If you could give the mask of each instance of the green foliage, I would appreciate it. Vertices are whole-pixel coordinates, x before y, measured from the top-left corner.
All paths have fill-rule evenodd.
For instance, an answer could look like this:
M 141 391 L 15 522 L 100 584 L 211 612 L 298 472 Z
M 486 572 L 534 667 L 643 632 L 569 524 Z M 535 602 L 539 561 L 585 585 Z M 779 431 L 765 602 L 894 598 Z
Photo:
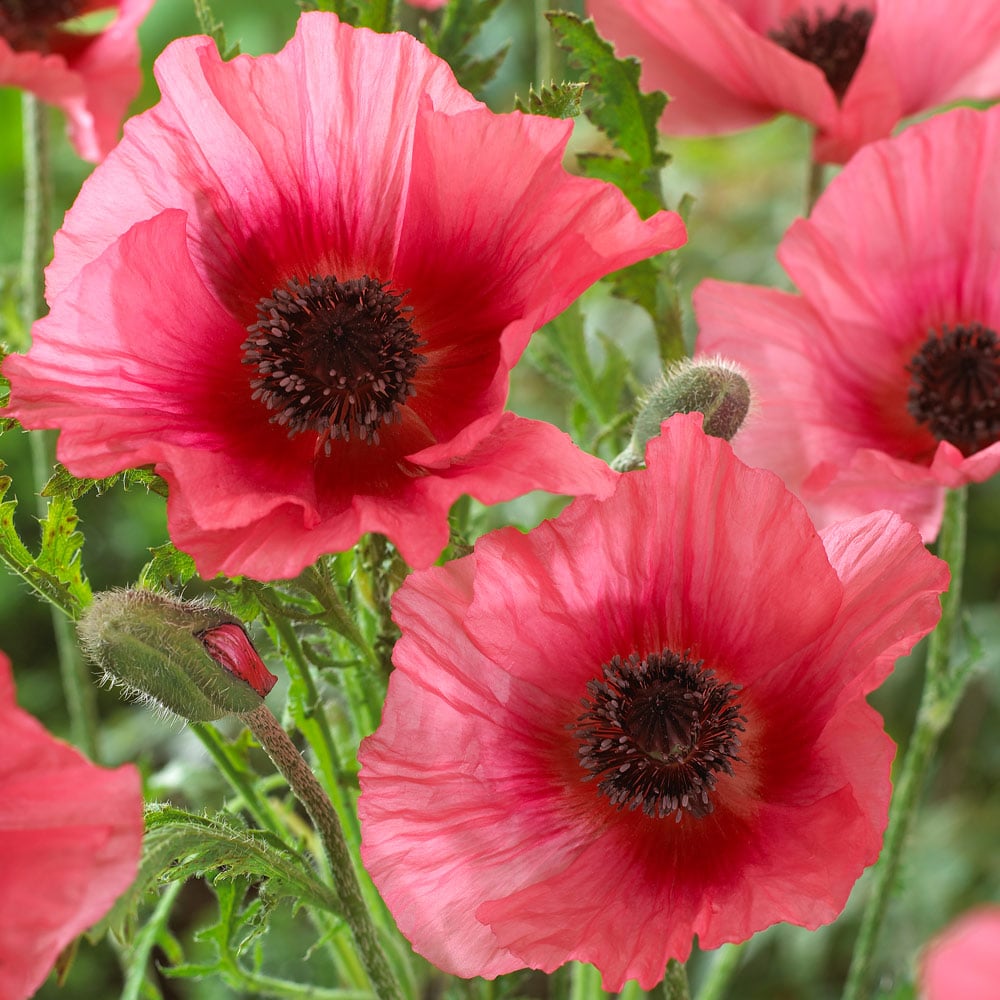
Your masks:
M 74 476 L 61 464 L 57 464 L 53 473 L 40 492 L 43 497 L 65 497 L 74 501 L 78 500 L 93 489 L 99 496 L 120 483 L 126 492 L 133 487 L 140 486 L 163 497 L 167 496 L 167 484 L 157 475 L 149 469 L 127 470 L 102 479 L 78 478 Z
M 574 401 L 570 416 L 570 430 L 576 439 L 589 442 L 591 450 L 596 452 L 602 443 L 608 439 L 613 451 L 619 450 L 624 442 L 622 431 L 630 416 L 628 393 L 632 380 L 630 363 L 618 344 L 606 336 L 598 335 L 602 358 L 601 363 L 595 363 L 585 337 L 580 309 L 572 307 L 548 324 L 542 336 L 537 336 L 530 346 L 527 356 L 532 364 L 552 382 L 563 387 Z M 633 383 L 631 396 L 635 394 L 636 388 Z
M 0 559 L 37 594 L 65 612 L 69 617 L 76 619 L 91 600 L 91 590 L 82 570 L 81 554 L 83 536 L 77 529 L 78 518 L 72 498 L 62 496 L 51 499 L 45 518 L 41 519 L 41 543 L 37 557 L 33 556 L 21 540 L 13 524 L 17 500 L 6 500 L 0 503 Z M 11 484 L 10 476 L 0 476 L 0 500 L 5 496 Z
M 642 213 L 646 216 L 661 206 L 658 174 L 669 158 L 659 147 L 657 124 L 668 99 L 661 92 L 643 94 L 639 88 L 640 64 L 635 58 L 617 59 L 611 45 L 599 36 L 592 20 L 583 21 L 573 13 L 550 11 L 547 15 L 560 46 L 568 51 L 570 65 L 580 70 L 588 82 L 588 94 L 594 96 L 585 108 L 586 115 L 624 155 L 624 160 L 605 155 L 592 154 L 581 159 L 581 166 L 588 175 L 611 181 L 619 186 Z M 649 200 L 652 191 L 656 203 Z
M 298 905 L 312 906 L 324 912 L 337 914 L 338 905 L 335 893 L 321 881 L 303 855 L 269 832 L 248 829 L 231 815 L 203 816 L 169 806 L 155 805 L 148 808 L 142 858 L 135 882 L 117 902 L 110 915 L 110 923 L 120 937 L 129 941 L 136 935 L 138 910 L 146 895 L 166 883 L 213 874 L 215 881 L 243 878 L 255 883 L 266 883 L 266 893 L 274 899 L 290 899 Z
M 215 17 L 207 0 L 194 0 L 195 11 L 202 32 L 212 38 L 224 60 L 228 60 L 241 53 L 239 43 L 228 44 L 222 22 Z
M 530 85 L 527 103 L 522 102 L 519 97 L 515 97 L 515 109 L 530 114 L 561 118 L 575 117 L 581 114 L 583 93 L 586 87 L 585 83 L 565 82 L 542 87 L 538 93 Z
M 429 49 L 449 63 L 459 83 L 475 94 L 496 75 L 509 49 L 509 44 L 504 45 L 491 55 L 482 57 L 472 55 L 468 47 L 503 0 L 449 0 L 438 25 L 434 25 L 429 19 L 423 23 L 422 39 Z

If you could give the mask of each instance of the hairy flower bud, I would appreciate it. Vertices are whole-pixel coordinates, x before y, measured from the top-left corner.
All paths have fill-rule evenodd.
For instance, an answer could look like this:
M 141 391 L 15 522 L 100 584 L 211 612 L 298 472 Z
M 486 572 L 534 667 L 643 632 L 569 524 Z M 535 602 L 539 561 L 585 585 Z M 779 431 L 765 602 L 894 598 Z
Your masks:
M 217 608 L 199 601 L 183 601 L 158 592 L 137 589 L 109 591 L 97 595 L 77 625 L 84 652 L 103 670 L 103 681 L 122 686 L 128 694 L 153 702 L 190 721 L 203 722 L 256 709 L 277 680 L 262 662 L 238 619 Z
M 737 365 L 720 358 L 699 360 L 684 359 L 666 369 L 660 381 L 652 388 L 640 407 L 628 446 L 611 464 L 618 472 L 643 467 L 646 442 L 659 434 L 662 422 L 676 413 L 700 412 L 704 415 L 703 428 L 705 433 L 729 441 L 739 429 L 748 412 L 751 400 L 751 390 L 743 372 Z

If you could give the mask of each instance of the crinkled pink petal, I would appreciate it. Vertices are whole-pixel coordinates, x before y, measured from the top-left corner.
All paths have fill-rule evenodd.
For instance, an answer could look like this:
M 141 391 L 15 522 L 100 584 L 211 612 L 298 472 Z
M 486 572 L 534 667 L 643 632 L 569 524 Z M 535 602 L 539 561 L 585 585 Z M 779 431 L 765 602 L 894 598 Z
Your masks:
M 60 235 L 47 283 L 53 311 L 35 327 L 35 345 L 25 358 L 10 358 L 3 369 L 12 379 L 11 411 L 28 427 L 62 426 L 59 456 L 78 475 L 106 475 L 129 465 L 152 464 L 171 486 L 168 512 L 172 536 L 206 574 L 221 571 L 270 578 L 291 576 L 323 553 L 349 547 L 366 531 L 384 531 L 418 566 L 431 563 L 447 542 L 447 507 L 466 491 L 491 502 L 538 488 L 607 494 L 615 478 L 600 462 L 577 451 L 560 431 L 503 416 L 509 373 L 531 334 L 603 274 L 683 242 L 684 226 L 673 212 L 642 221 L 616 187 L 569 175 L 560 165 L 569 130 L 565 123 L 517 114 L 495 115 L 459 88 L 447 66 L 409 36 L 357 31 L 317 12 L 302 16 L 294 39 L 278 55 L 222 61 L 208 39 L 184 39 L 172 44 L 157 63 L 162 103 L 130 123 L 125 140 L 86 184 Z M 371 274 L 404 295 L 422 359 L 398 422 L 380 425 L 377 445 L 359 439 L 322 441 L 312 428 L 288 438 L 275 413 L 254 398 L 242 346 L 263 299 L 310 274 L 346 279 Z
M 676 134 L 715 134 L 755 125 L 782 111 L 797 115 L 817 126 L 813 157 L 820 162 L 844 163 L 865 144 L 888 136 L 901 118 L 954 99 L 994 97 L 1000 92 L 1000 59 L 995 55 L 1000 37 L 1000 15 L 993 0 L 973 0 L 964 6 L 961 26 L 956 27 L 953 10 L 942 0 L 931 0 L 916 10 L 909 0 L 879 0 L 863 4 L 875 15 L 862 60 L 840 101 L 818 67 L 788 52 L 769 37 L 792 14 L 813 13 L 823 5 L 767 0 L 588 0 L 588 9 L 603 34 L 614 42 L 619 55 L 636 55 L 643 62 L 643 87 L 666 91 L 672 98 L 662 117 L 663 130 Z M 913 52 L 927 53 L 927 59 L 913 60 Z
M 885 36 L 884 52 L 900 89 L 903 115 L 910 115 L 931 107 L 959 99 L 995 98 L 1000 90 L 1000 6 L 991 2 L 970 2 L 963 5 L 961 17 L 955 17 L 955 9 L 950 0 L 921 0 L 920 4 L 907 0 L 878 0 L 877 23 Z M 923 54 L 918 60 L 911 57 L 917 50 Z
M 30 997 L 43 982 L 63 949 L 77 936 L 98 921 L 135 877 L 140 856 L 143 827 L 141 786 L 138 772 L 131 765 L 108 770 L 92 765 L 73 748 L 52 737 L 34 718 L 16 707 L 9 661 L 0 653 L 0 995 L 11 1000 Z
M 509 528 L 479 540 L 473 556 L 409 576 L 392 605 L 402 633 L 380 728 L 360 747 L 362 858 L 403 931 L 418 951 L 448 973 L 492 976 L 524 966 L 549 970 L 573 958 L 597 964 L 609 991 L 634 978 L 647 990 L 660 980 L 668 958 L 687 958 L 695 934 L 704 948 L 742 939 L 780 919 L 814 927 L 837 916 L 862 869 L 877 857 L 887 814 L 893 746 L 863 697 L 887 663 L 935 625 L 934 600 L 948 574 L 922 546 L 916 532 L 892 515 L 877 514 L 829 533 L 831 564 L 805 513 L 774 477 L 739 464 L 726 444 L 701 433 L 699 414 L 672 417 L 648 449 L 646 470 L 623 475 L 608 501 L 581 500 L 525 536 Z M 710 815 L 673 822 L 611 807 L 580 766 L 575 729 L 586 685 L 613 656 L 648 655 L 667 648 L 691 651 L 722 677 L 737 683 L 746 728 L 732 773 L 720 777 Z
M 709 134 L 736 130 L 764 122 L 783 109 L 823 126 L 832 125 L 838 115 L 835 97 L 818 67 L 799 59 L 753 28 L 724 0 L 588 0 L 587 8 L 602 35 L 614 41 L 618 56 L 635 55 L 642 63 L 642 85 L 645 90 L 662 90 L 672 97 L 660 121 L 664 131 L 673 134 Z
M 82 39 L 64 54 L 58 50 L 45 54 L 33 51 L 15 51 L 0 37 L 0 85 L 17 87 L 34 93 L 40 100 L 58 107 L 67 114 L 70 137 L 77 152 L 83 159 L 99 163 L 119 140 L 123 118 L 141 86 L 137 29 L 151 7 L 154 0 L 117 0 L 104 6 L 118 8 L 114 21 L 92 38 Z
M 1000 980 L 1000 906 L 982 906 L 966 913 L 953 923 L 927 947 L 920 964 L 921 997 L 925 1000 L 994 1000 Z
M 754 409 L 733 443 L 743 459 L 776 470 L 803 499 L 819 524 L 883 507 L 893 509 L 917 525 L 927 541 L 937 536 L 944 489 L 985 480 L 1000 471 L 1000 443 L 993 443 L 966 457 L 948 441 L 940 441 L 910 414 L 911 364 L 931 332 L 974 326 L 1000 332 L 1000 295 L 995 278 L 1000 265 L 996 228 L 1000 205 L 996 149 L 1000 148 L 1000 112 L 958 109 L 912 127 L 896 138 L 873 144 L 860 151 L 819 200 L 810 218 L 794 222 L 777 253 L 802 295 L 708 281 L 693 296 L 700 327 L 698 352 L 723 355 L 745 366 L 754 392 Z

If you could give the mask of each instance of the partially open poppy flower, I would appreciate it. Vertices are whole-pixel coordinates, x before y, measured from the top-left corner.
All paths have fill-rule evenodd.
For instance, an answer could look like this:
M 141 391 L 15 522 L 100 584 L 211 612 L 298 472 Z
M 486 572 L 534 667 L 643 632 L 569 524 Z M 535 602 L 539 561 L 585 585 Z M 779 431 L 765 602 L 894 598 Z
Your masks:
M 817 130 L 814 152 L 816 161 L 844 163 L 867 142 L 888 136 L 902 118 L 957 99 L 988 98 L 1000 95 L 1000 6 L 993 0 L 966 0 L 958 17 L 953 4 L 942 0 L 638 0 L 586 0 L 600 32 L 614 42 L 619 53 L 642 59 L 644 87 L 666 91 L 672 98 L 661 120 L 665 132 L 678 135 L 711 135 L 751 127 L 785 111 L 811 122 Z
M 9 659 L 0 653 L 0 995 L 7 1000 L 19 1000 L 32 995 L 47 977 L 61 951 L 76 937 L 97 922 L 135 878 L 141 851 L 143 804 L 139 774 L 131 764 L 110 770 L 93 765 L 72 747 L 52 737 L 37 720 L 16 706 Z
M 1000 982 L 1000 906 L 985 906 L 965 914 L 948 928 L 929 945 L 921 960 L 920 979 L 922 1000 L 995 1000 Z
M 573 494 L 610 492 L 614 474 L 553 426 L 504 413 L 509 373 L 533 333 L 606 273 L 684 242 L 684 227 L 677 214 L 662 212 L 643 222 L 615 186 L 569 175 L 560 163 L 572 123 L 519 114 L 495 115 L 459 87 L 447 65 L 406 34 L 381 35 L 340 24 L 330 13 L 303 14 L 294 37 L 280 54 L 222 62 L 213 43 L 202 36 L 174 41 L 156 63 L 163 101 L 131 122 L 125 140 L 88 181 L 58 234 L 46 284 L 52 313 L 34 327 L 32 351 L 4 363 L 11 385 L 10 413 L 28 427 L 60 427 L 59 457 L 75 475 L 100 476 L 151 462 L 170 485 L 169 520 L 174 543 L 194 556 L 200 571 L 271 579 L 292 576 L 323 553 L 348 548 L 369 530 L 385 533 L 412 565 L 428 566 L 446 545 L 448 506 L 465 492 L 491 504 L 537 488 Z
M 728 356 L 745 367 L 757 404 L 732 443 L 743 460 L 777 471 L 803 499 L 818 523 L 886 507 L 916 523 L 928 541 L 939 529 L 944 488 L 986 480 L 1000 468 L 1000 107 L 989 112 L 955 109 L 863 150 L 828 187 L 809 219 L 795 221 L 778 248 L 778 258 L 803 294 L 707 280 L 695 291 L 699 352 Z
M 71 141 L 81 158 L 94 162 L 102 160 L 118 141 L 125 112 L 141 86 L 137 29 L 154 0 L 6 0 L 0 6 L 0 86 L 16 87 L 34 93 L 41 100 L 60 108 L 67 114 Z M 95 34 L 75 29 L 73 20 L 113 10 L 113 20 Z
M 360 747 L 362 858 L 402 930 L 420 953 L 446 972 L 490 978 L 525 966 L 549 971 L 571 958 L 599 967 L 607 990 L 617 991 L 632 977 L 647 990 L 662 978 L 668 958 L 686 959 L 696 934 L 703 949 L 741 940 L 780 920 L 814 928 L 836 917 L 861 872 L 879 853 L 888 807 L 893 745 L 864 696 L 937 620 L 948 568 L 925 550 L 915 529 L 887 511 L 816 533 L 801 504 L 773 474 L 742 465 L 725 442 L 702 433 L 700 414 L 674 416 L 648 447 L 646 470 L 623 474 L 610 500 L 578 499 L 560 516 L 524 535 L 510 528 L 483 537 L 469 556 L 410 576 L 392 602 L 401 633 L 380 728 Z

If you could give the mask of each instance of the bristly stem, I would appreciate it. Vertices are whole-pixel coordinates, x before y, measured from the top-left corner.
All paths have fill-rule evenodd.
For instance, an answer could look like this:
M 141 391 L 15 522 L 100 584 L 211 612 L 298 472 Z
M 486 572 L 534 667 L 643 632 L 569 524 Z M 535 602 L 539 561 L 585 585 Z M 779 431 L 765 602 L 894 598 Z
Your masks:
M 662 991 L 664 1000 L 690 1000 L 690 991 L 686 968 L 684 964 L 675 959 L 669 959 L 664 979 L 662 983 Z
M 879 936 L 896 883 L 902 852 L 919 804 L 920 795 L 940 736 L 950 721 L 962 692 L 961 672 L 953 663 L 951 654 L 954 635 L 960 614 L 962 578 L 966 546 L 967 486 L 948 492 L 937 553 L 949 564 L 951 575 L 950 589 L 941 597 L 942 613 L 938 626 L 929 639 L 924 685 L 913 733 L 901 765 L 892 800 L 888 827 L 881 857 L 875 870 L 872 890 L 865 909 L 843 995 L 844 1000 L 860 1000 L 868 995 L 866 990 Z
M 312 820 L 325 850 L 344 915 L 376 995 L 382 1000 L 403 1000 L 404 994 L 380 944 L 377 930 L 366 907 L 342 828 L 330 800 L 282 726 L 267 706 L 262 703 L 259 707 L 240 716 L 286 780 Z
M 45 313 L 43 272 L 48 259 L 51 242 L 51 182 L 50 143 L 46 107 L 26 91 L 22 96 L 22 129 L 24 184 L 24 222 L 20 271 L 20 312 L 26 348 L 32 324 Z M 96 691 L 87 666 L 80 655 L 71 622 L 65 614 L 50 605 L 50 609 L 72 742 L 92 759 L 97 760 L 97 712 Z M 34 430 L 28 436 L 38 518 L 44 520 L 48 511 L 48 501 L 39 494 L 53 471 L 54 458 L 50 434 Z

